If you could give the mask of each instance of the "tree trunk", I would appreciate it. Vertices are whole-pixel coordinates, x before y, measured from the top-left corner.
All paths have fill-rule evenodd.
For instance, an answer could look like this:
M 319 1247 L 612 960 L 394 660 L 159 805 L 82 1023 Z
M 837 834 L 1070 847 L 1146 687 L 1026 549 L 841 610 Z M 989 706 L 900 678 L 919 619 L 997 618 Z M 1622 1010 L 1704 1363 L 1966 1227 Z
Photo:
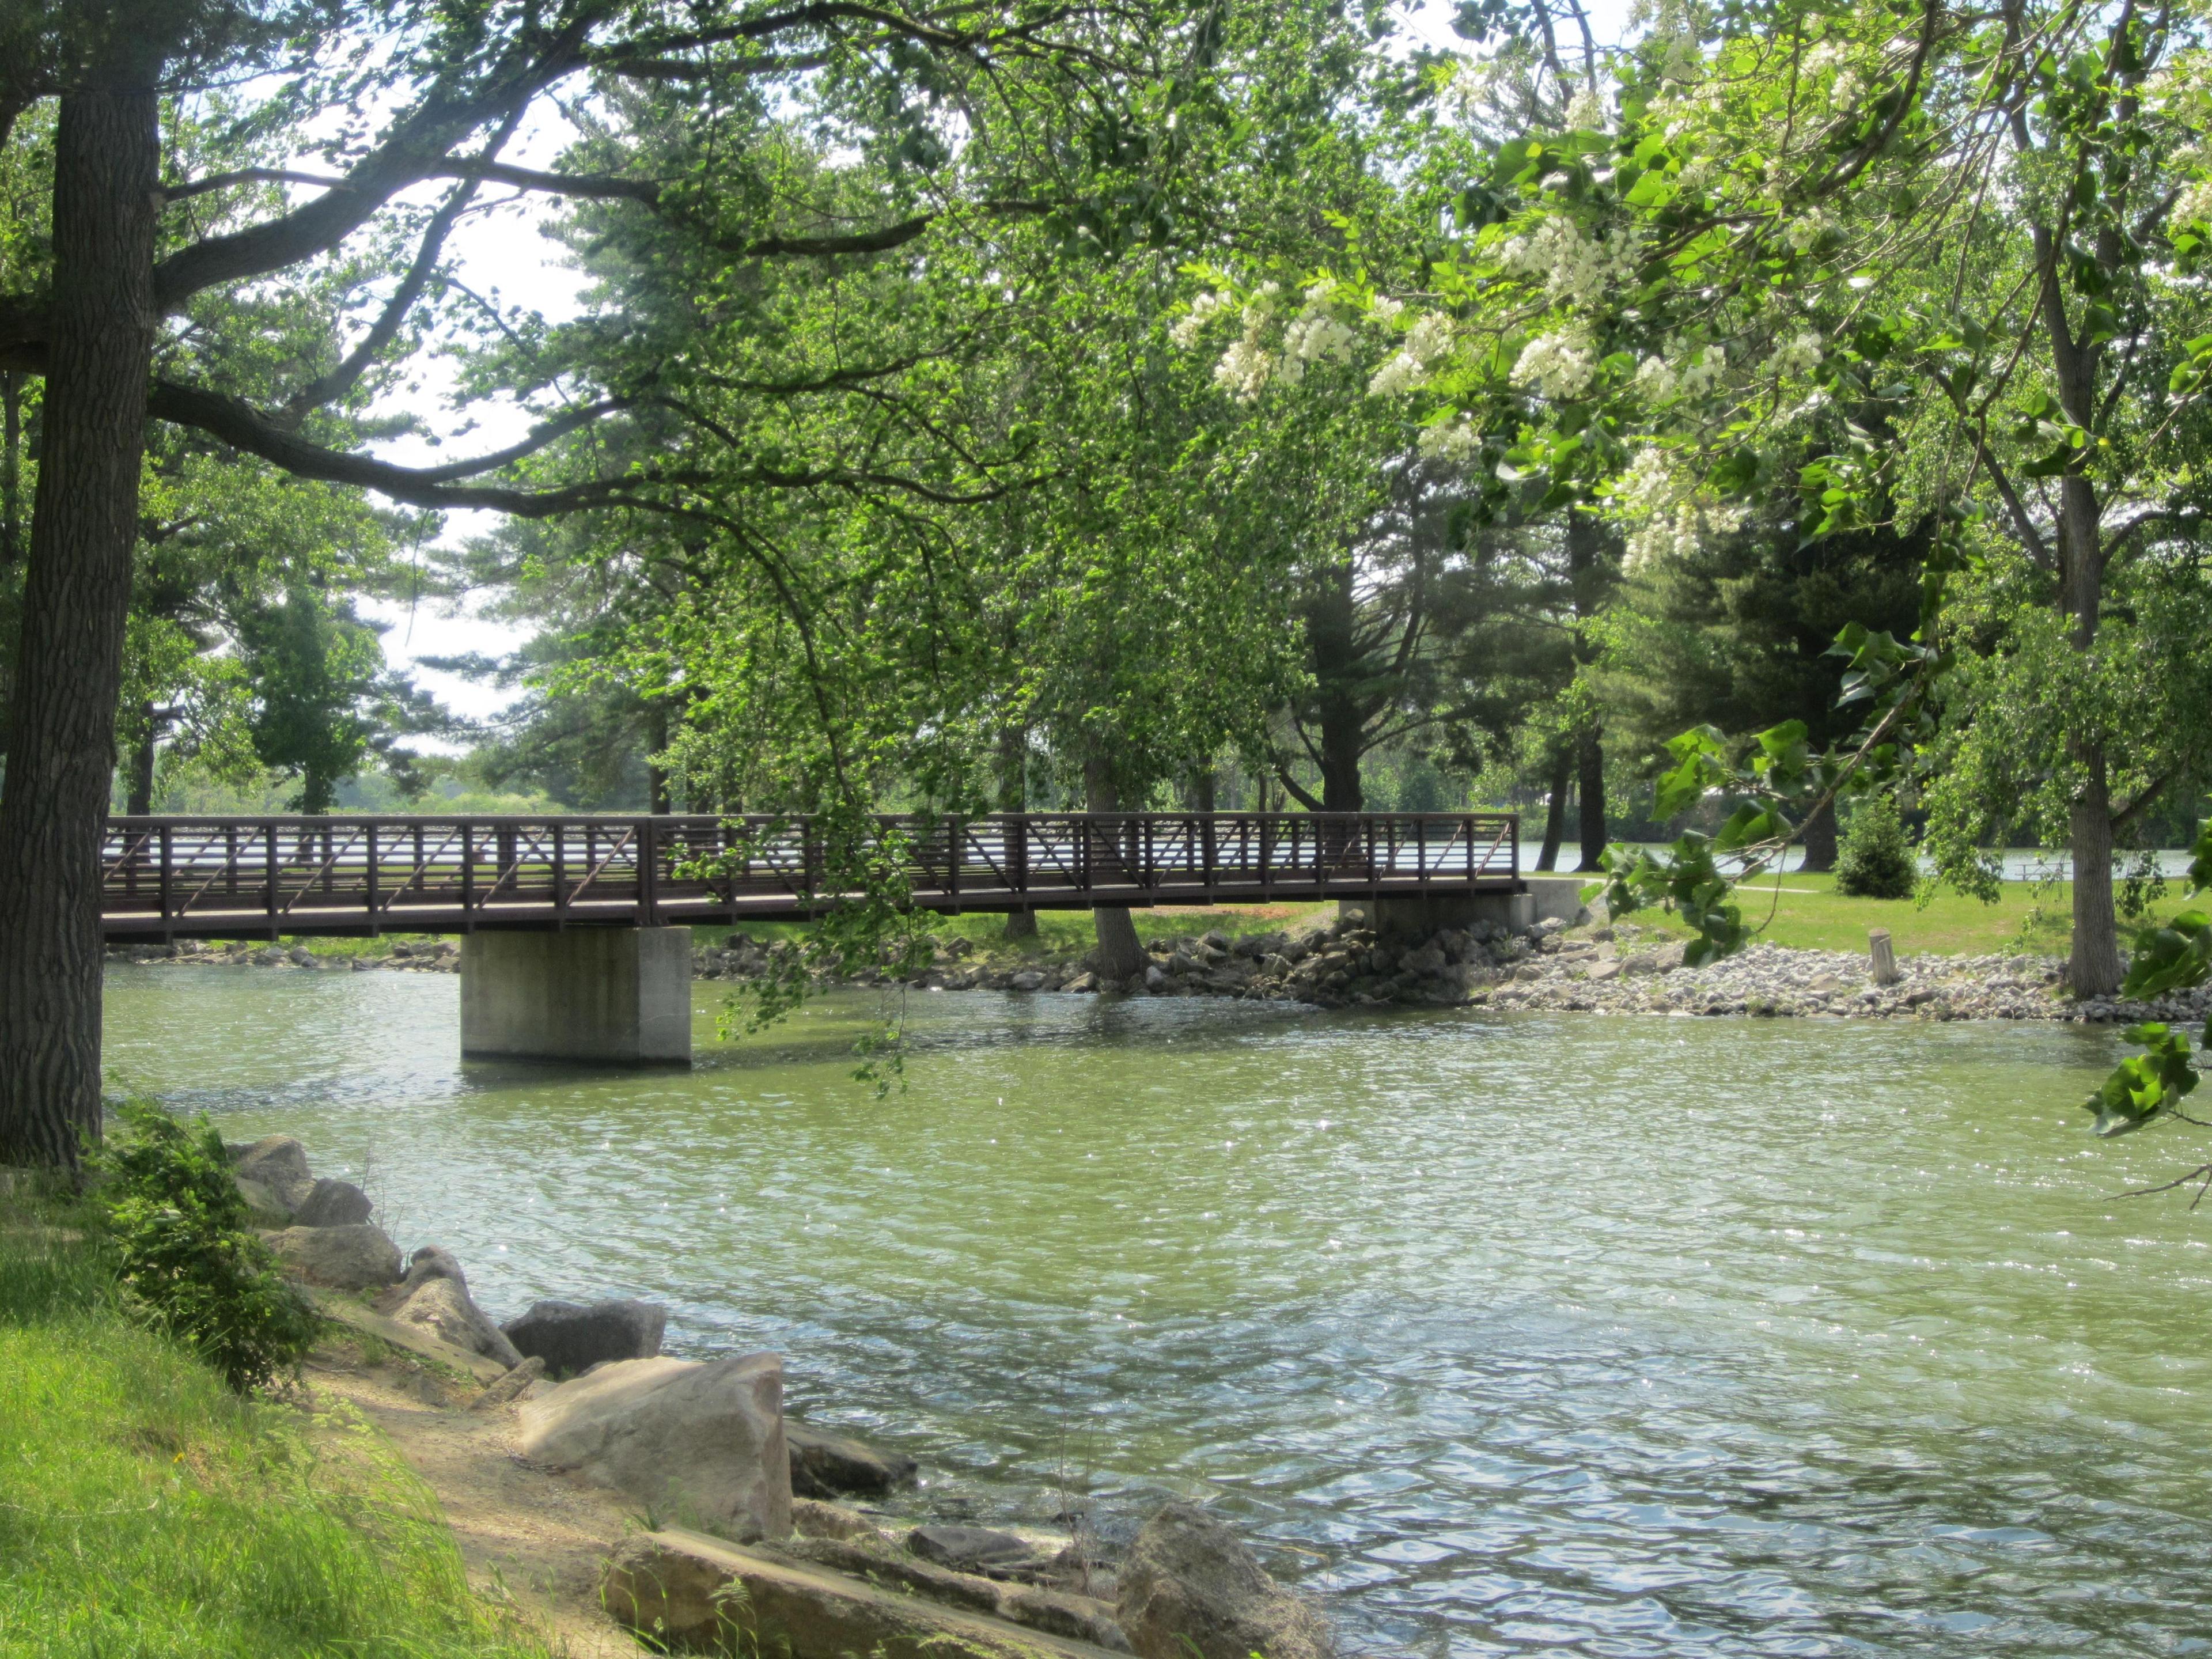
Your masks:
M 100 1134 L 101 954 L 100 858 L 110 793 L 155 326 L 152 276 L 158 181 L 158 106 L 151 85 L 110 73 L 61 99 L 55 143 L 52 334 L 43 414 L 43 447 L 29 550 L 4 799 L 0 799 L 0 1164 L 76 1166 L 81 1141 Z
M 0 372 L 0 570 L 12 567 L 22 554 L 21 528 L 21 467 L 22 445 L 21 410 L 24 376 L 16 371 Z
M 155 707 L 150 700 L 141 707 L 142 734 L 133 750 L 126 811 L 131 816 L 145 816 L 151 813 L 157 745 L 158 721 Z
M 999 742 L 999 810 L 1003 813 L 1018 814 L 1026 811 L 1026 768 L 1028 738 L 1024 728 L 1010 725 L 1001 729 Z M 1003 938 L 1011 941 L 1036 939 L 1039 932 L 1035 911 L 1025 908 L 1010 910 L 1006 916 Z
M 1092 910 L 1097 945 L 1094 957 L 1100 977 L 1121 981 L 1143 971 L 1150 961 L 1139 939 L 1129 912 L 1126 908 L 1097 907 Z M 1095 756 L 1085 761 L 1084 774 L 1086 810 L 1093 814 L 1119 811 L 1118 789 L 1109 761 Z
M 2069 743 L 2069 751 L 2085 781 L 2069 806 L 2069 836 L 2073 872 L 2073 937 L 2067 976 L 2069 988 L 2078 999 L 2108 995 L 2118 989 L 2123 977 L 2115 915 L 2112 863 L 2113 841 L 2107 759 L 2102 743 L 2082 737 Z M 2103 563 L 2099 509 L 2092 484 L 2087 478 L 2070 475 L 2061 478 L 2058 532 L 2063 604 L 2073 623 L 2072 642 L 2084 654 L 2094 646 L 2100 619 Z
M 1365 723 L 1358 696 L 1362 670 L 1355 636 L 1357 610 L 1352 565 L 1347 561 L 1316 595 L 1307 609 L 1305 625 L 1316 688 L 1314 710 L 1322 789 L 1322 810 L 1331 812 L 1356 812 L 1364 810 L 1361 772 Z
M 1577 739 L 1580 849 L 1578 872 L 1587 872 L 1601 870 L 1600 859 L 1607 843 L 1604 763 L 1601 735 L 1595 725 L 1585 728 Z
M 1806 821 L 1801 829 L 1800 843 L 1803 850 L 1802 872 L 1815 873 L 1833 872 L 1838 854 L 1838 831 L 1834 805 L 1831 802 Z
M 1563 744 L 1554 756 L 1543 839 L 1534 869 L 1540 872 L 1555 871 L 1564 831 L 1565 800 L 1570 786 L 1572 755 L 1569 748 Z

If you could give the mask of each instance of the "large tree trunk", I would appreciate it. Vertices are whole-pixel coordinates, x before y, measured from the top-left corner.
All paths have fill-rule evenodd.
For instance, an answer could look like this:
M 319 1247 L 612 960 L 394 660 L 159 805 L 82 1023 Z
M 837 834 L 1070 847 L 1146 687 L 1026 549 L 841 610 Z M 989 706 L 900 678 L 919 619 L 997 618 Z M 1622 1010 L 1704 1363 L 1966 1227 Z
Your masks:
M 0 571 L 12 566 L 22 555 L 21 485 L 21 477 L 23 375 L 16 371 L 0 372 Z
M 1585 728 L 1577 739 L 1580 853 L 1577 871 L 1587 872 L 1601 870 L 1600 860 L 1607 844 L 1607 816 L 1603 753 L 1601 733 L 1594 726 Z
M 155 325 L 152 277 L 158 180 L 157 104 L 151 85 L 100 76 L 60 100 L 55 155 L 52 338 L 43 412 L 42 452 L 31 536 L 4 799 L 0 800 L 0 1164 L 75 1166 L 81 1139 L 100 1133 L 101 954 L 100 854 L 109 799 Z
M 1305 625 L 1316 688 L 1314 710 L 1322 789 L 1322 809 L 1331 812 L 1356 812 L 1364 810 L 1361 771 L 1366 726 L 1358 694 L 1362 672 L 1356 637 L 1357 606 L 1352 565 L 1347 561 L 1316 594 L 1306 611 Z
M 1566 796 L 1569 792 L 1571 768 L 1571 752 L 1564 744 L 1554 755 L 1543 838 L 1534 868 L 1540 872 L 1555 871 L 1564 834 Z
M 1799 837 L 1803 854 L 1801 868 L 1804 872 L 1815 873 L 1833 872 L 1838 854 L 1838 830 L 1834 804 L 1831 801 L 1803 823 Z
M 1001 729 L 999 742 L 999 809 L 1002 813 L 1018 814 L 1027 811 L 1026 791 L 1027 732 L 1022 727 L 1010 725 Z M 1005 921 L 1004 938 L 1016 941 L 1034 939 L 1039 933 L 1035 911 L 1026 908 L 1009 910 Z
M 1150 961 L 1139 939 L 1129 912 L 1126 908 L 1097 907 L 1092 910 L 1097 945 L 1093 958 L 1101 978 L 1123 981 L 1143 971 Z M 1095 755 L 1085 763 L 1085 809 L 1091 813 L 1110 813 L 1119 810 L 1118 789 L 1109 762 Z
M 2079 738 L 2069 744 L 2070 754 L 2085 780 L 2069 805 L 2069 836 L 2073 876 L 2073 935 L 2067 978 L 2076 998 L 2104 996 L 2117 991 L 2122 981 L 2112 871 L 2113 838 L 2107 760 L 2103 745 L 2093 739 Z M 2081 477 L 2069 476 L 2061 478 L 2058 530 L 2063 605 L 2072 622 L 2072 641 L 2076 649 L 2086 653 L 2094 645 L 2100 618 L 2103 562 L 2099 508 L 2091 483 Z

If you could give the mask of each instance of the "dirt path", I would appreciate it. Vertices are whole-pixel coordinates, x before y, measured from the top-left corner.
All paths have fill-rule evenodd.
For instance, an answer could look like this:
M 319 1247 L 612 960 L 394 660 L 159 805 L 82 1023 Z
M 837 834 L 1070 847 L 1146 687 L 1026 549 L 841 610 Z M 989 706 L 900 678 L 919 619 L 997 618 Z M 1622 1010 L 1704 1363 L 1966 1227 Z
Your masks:
M 478 1412 L 465 1408 L 475 1386 L 443 1375 L 398 1351 L 374 1352 L 341 1340 L 326 1343 L 307 1362 L 307 1381 L 320 1404 L 343 1400 L 385 1434 L 434 1493 L 442 1508 L 477 1589 L 512 1607 L 540 1629 L 554 1651 L 573 1659 L 635 1659 L 645 1650 L 603 1611 L 599 1598 L 602 1565 L 615 1544 L 641 1524 L 634 1507 L 622 1494 L 531 1468 L 513 1452 L 514 1406 Z

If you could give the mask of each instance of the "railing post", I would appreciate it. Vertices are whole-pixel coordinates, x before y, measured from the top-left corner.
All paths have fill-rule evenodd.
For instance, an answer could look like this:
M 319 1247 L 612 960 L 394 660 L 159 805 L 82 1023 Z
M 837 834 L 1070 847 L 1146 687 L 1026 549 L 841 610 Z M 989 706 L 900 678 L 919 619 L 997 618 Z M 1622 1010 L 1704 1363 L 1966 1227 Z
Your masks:
M 959 901 L 961 866 L 965 848 L 960 821 L 952 814 L 945 816 L 947 856 L 947 889 L 951 915 L 962 914 Z
M 279 915 L 277 828 L 273 822 L 264 823 L 264 835 L 267 884 L 266 889 L 266 911 L 272 940 L 276 938 L 276 920 Z
M 169 932 L 166 925 L 171 916 L 173 889 L 173 829 L 165 823 L 160 831 L 159 895 L 161 915 L 165 922 L 164 935 L 166 939 Z
M 658 824 L 649 817 L 642 822 L 639 831 L 638 848 L 641 926 L 649 927 L 658 926 Z
M 554 820 L 549 825 L 552 832 L 553 846 L 551 862 L 554 910 L 557 925 L 565 925 L 568 908 L 565 884 L 565 829 L 559 821 Z M 589 862 L 587 854 L 586 867 L 588 871 Z
M 380 931 L 380 875 L 377 825 L 372 821 L 365 824 L 365 897 L 367 915 L 371 937 Z
M 235 896 L 239 891 L 239 849 L 236 826 L 226 823 L 223 830 L 225 844 L 225 889 L 227 896 Z
M 475 882 L 475 857 L 472 826 L 465 821 L 461 826 L 461 893 L 462 929 L 465 933 L 472 931 L 474 915 Z
M 1011 890 L 1017 893 L 1027 895 L 1027 818 L 1025 815 L 1012 815 L 1006 819 L 1006 851 L 1008 882 Z

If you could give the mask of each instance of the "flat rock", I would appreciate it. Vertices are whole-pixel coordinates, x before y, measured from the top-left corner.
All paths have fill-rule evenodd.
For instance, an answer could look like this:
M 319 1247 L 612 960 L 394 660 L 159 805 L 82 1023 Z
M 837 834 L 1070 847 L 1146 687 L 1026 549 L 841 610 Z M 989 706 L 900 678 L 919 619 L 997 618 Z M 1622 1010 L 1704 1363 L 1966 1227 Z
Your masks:
M 529 1460 L 577 1471 L 637 1498 L 660 1516 L 692 1520 L 735 1537 L 782 1539 L 792 1530 L 792 1496 L 781 1412 L 782 1362 L 775 1354 L 761 1353 L 702 1362 L 665 1357 L 611 1362 L 522 1405 L 515 1449 Z
M 1092 1659 L 1114 1649 L 1012 1624 L 986 1613 L 945 1606 L 808 1562 L 786 1560 L 692 1533 L 669 1528 L 627 1540 L 610 1563 L 604 1595 L 605 1607 L 620 1623 L 677 1645 L 695 1648 L 730 1645 L 741 1618 L 745 1650 L 790 1654 L 799 1659 L 852 1654 L 895 1659 Z
M 1270 1659 L 1328 1659 L 1335 1650 L 1327 1623 L 1309 1602 L 1278 1584 L 1226 1525 L 1195 1505 L 1177 1502 L 1164 1506 L 1142 1528 L 1120 1568 L 1118 1620 L 1139 1659 L 1246 1659 L 1257 1651 Z
M 887 1537 L 873 1522 L 860 1512 L 817 1499 L 794 1497 L 793 1506 L 793 1526 L 796 1535 L 805 1538 L 888 1542 Z M 786 1419 L 787 1434 L 793 1425 Z
M 307 1198 L 314 1183 L 303 1145 L 293 1136 L 271 1135 L 249 1144 L 227 1147 L 234 1176 L 242 1180 L 258 1183 L 273 1194 L 283 1212 L 295 1211 Z
M 293 1226 L 266 1237 L 285 1273 L 313 1286 L 339 1290 L 374 1289 L 397 1283 L 402 1277 L 402 1263 L 398 1248 L 381 1229 L 370 1224 L 317 1227 Z
M 785 1428 L 791 1458 L 793 1490 L 795 1495 L 818 1498 L 842 1496 L 881 1497 L 916 1482 L 919 1468 L 914 1458 L 869 1446 L 863 1442 L 787 1419 Z
M 659 1354 L 666 1322 L 666 1310 L 648 1303 L 630 1299 L 608 1299 L 588 1304 L 543 1299 L 501 1328 L 520 1354 L 544 1358 L 550 1372 L 557 1376 L 575 1376 L 602 1362 L 653 1358 Z
M 293 1220 L 297 1226 L 319 1227 L 356 1225 L 369 1222 L 374 1206 L 366 1194 L 356 1185 L 339 1179 L 325 1177 L 316 1180 L 305 1198 L 295 1206 Z
M 1031 1560 L 1037 1553 L 1028 1541 L 1015 1534 L 980 1527 L 948 1523 L 932 1523 L 915 1528 L 906 1535 L 905 1547 L 909 1553 L 926 1560 L 963 1572 L 988 1572 L 991 1567 L 1002 1567 Z

